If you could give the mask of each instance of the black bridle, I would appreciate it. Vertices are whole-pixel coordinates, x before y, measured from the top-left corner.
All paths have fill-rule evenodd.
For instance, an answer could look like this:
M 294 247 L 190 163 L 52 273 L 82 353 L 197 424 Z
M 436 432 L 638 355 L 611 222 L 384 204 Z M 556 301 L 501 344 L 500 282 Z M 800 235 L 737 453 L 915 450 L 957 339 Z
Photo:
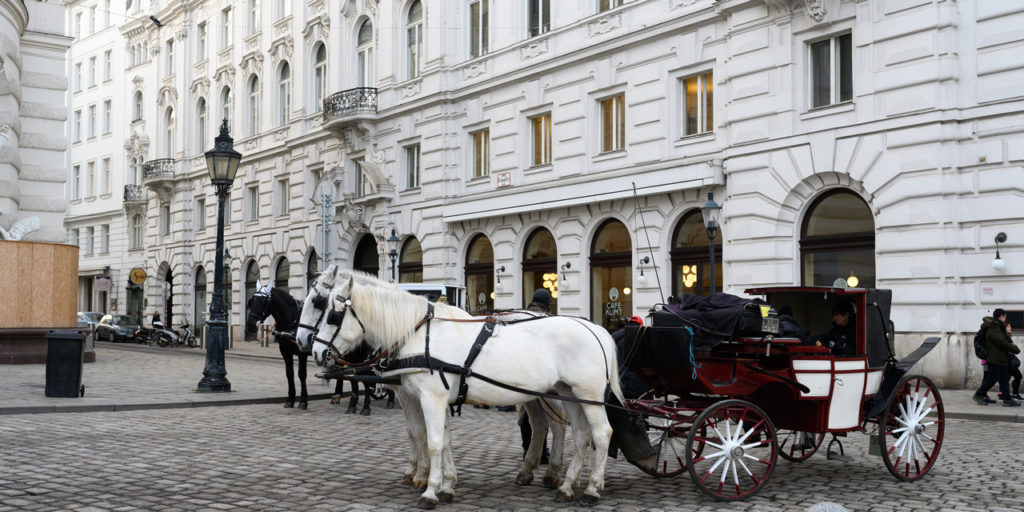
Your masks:
M 334 343 L 340 331 L 341 326 L 347 313 L 351 311 L 352 316 L 358 323 L 364 334 L 366 331 L 365 327 L 361 320 L 352 306 L 351 297 L 340 297 L 334 303 L 341 302 L 344 307 L 339 311 L 333 303 L 329 313 L 326 309 L 326 297 L 321 304 L 325 307 L 321 311 L 320 319 L 317 323 L 318 326 L 326 313 L 326 321 L 328 325 L 332 325 L 337 327 L 334 333 L 330 339 L 326 340 L 317 336 L 319 330 L 314 328 L 311 341 L 326 344 L 329 348 L 329 355 L 336 361 L 345 365 L 352 365 L 341 359 L 341 352 Z M 314 297 L 314 301 L 319 298 L 323 298 L 318 293 L 318 297 Z

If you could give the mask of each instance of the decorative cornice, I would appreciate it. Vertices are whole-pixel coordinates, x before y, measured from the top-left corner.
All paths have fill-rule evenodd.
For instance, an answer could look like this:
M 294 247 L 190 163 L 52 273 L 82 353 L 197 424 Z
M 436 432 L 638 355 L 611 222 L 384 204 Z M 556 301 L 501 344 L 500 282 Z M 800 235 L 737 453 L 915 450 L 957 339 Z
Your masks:
M 290 38 L 287 38 L 279 40 L 272 45 L 269 51 L 269 53 L 275 65 L 281 61 L 291 59 L 293 52 L 294 41 Z
M 545 54 L 549 51 L 549 37 L 537 40 L 533 40 L 527 45 L 520 47 L 520 60 L 527 60 Z
M 483 74 L 487 71 L 487 60 L 482 60 L 472 64 L 463 69 L 464 80 L 475 78 Z
M 307 22 L 305 27 L 302 32 L 304 38 L 307 46 L 311 48 L 315 41 L 327 41 L 329 37 L 330 25 L 330 20 L 326 13 L 312 18 Z
M 207 97 L 209 93 L 210 81 L 206 76 L 201 76 L 195 80 L 194 80 L 190 90 L 192 95 L 195 97 Z
M 587 24 L 587 38 L 593 37 L 607 33 L 622 27 L 622 13 L 614 13 L 614 14 L 600 18 Z
M 684 7 L 687 7 L 696 3 L 698 0 L 670 0 L 670 9 L 673 10 Z
M 259 75 L 262 71 L 262 65 L 264 58 L 262 53 L 255 52 L 247 54 L 243 57 L 239 67 L 246 75 L 254 73 Z
M 178 94 L 176 88 L 171 85 L 165 85 L 158 91 L 158 104 L 161 106 L 172 105 L 176 105 Z
M 824 0 L 804 0 L 806 14 L 816 22 L 821 22 L 827 14 L 827 11 Z

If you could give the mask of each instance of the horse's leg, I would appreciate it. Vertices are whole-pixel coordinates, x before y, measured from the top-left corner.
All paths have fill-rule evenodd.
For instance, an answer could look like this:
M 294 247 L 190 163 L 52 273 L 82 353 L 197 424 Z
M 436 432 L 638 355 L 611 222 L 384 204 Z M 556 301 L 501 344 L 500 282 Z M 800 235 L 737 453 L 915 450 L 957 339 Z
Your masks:
M 426 444 L 425 429 L 422 412 L 418 399 L 407 391 L 405 387 L 399 387 L 398 396 L 405 420 L 410 446 L 408 462 L 402 479 L 403 483 L 413 485 L 418 489 L 424 489 L 426 485 L 426 480 L 429 469 L 425 448 Z
M 370 384 L 365 383 L 363 384 L 364 390 L 364 402 L 362 410 L 360 412 L 361 415 L 368 416 L 371 414 L 371 407 L 372 395 L 373 389 Z
M 308 355 L 306 354 L 297 352 L 296 356 L 298 360 L 298 377 L 301 388 L 300 393 L 299 409 L 308 409 L 308 394 L 306 381 L 307 377 L 307 363 Z
M 388 398 L 385 407 L 387 409 L 393 409 L 395 406 L 395 398 L 396 396 L 394 391 L 389 388 L 386 392 Z
M 528 447 L 519 472 L 514 480 L 517 485 L 529 485 L 533 479 L 533 472 L 538 465 L 541 456 L 544 438 L 546 437 L 547 427 L 547 420 L 541 407 L 539 400 L 534 400 L 524 404 L 525 413 L 530 425 L 532 434 L 529 443 Z
M 447 425 L 447 395 L 439 395 L 426 392 L 420 394 L 420 404 L 422 408 L 427 437 L 427 452 L 430 462 L 430 469 L 427 483 L 427 487 L 418 500 L 417 506 L 423 508 L 434 508 L 439 501 L 437 494 L 441 484 L 443 476 L 442 468 L 444 456 L 444 446 L 445 432 Z
M 457 481 L 457 475 L 451 445 L 451 437 L 450 433 L 449 418 L 445 414 L 444 444 L 442 456 L 442 481 L 438 497 L 439 501 L 443 503 L 453 502 L 455 493 L 454 488 Z
M 330 400 L 330 404 L 339 404 L 343 393 L 343 388 L 344 380 L 340 379 L 336 379 L 335 392 L 332 396 Z
M 349 405 L 346 411 L 347 414 L 355 414 L 358 402 L 358 381 L 352 379 L 351 384 L 352 389 L 350 398 Z
M 559 481 L 558 476 L 563 466 L 567 415 L 565 410 L 561 403 L 551 400 L 544 400 L 544 406 L 548 412 L 559 416 L 557 419 L 551 419 L 548 423 L 552 432 L 552 441 L 548 465 L 543 481 L 544 487 L 553 489 L 558 487 Z
M 285 372 L 288 385 L 288 397 L 284 406 L 286 408 L 293 408 L 296 395 L 295 386 L 293 380 L 294 376 L 293 361 L 292 354 L 286 350 L 284 346 L 279 343 L 279 349 L 285 364 Z
M 572 431 L 577 449 L 569 464 L 561 484 L 556 493 L 555 500 L 561 502 L 571 502 L 574 498 L 573 486 L 577 483 L 589 449 L 589 433 L 587 429 L 586 421 L 579 404 L 573 403 L 564 404 L 570 422 L 573 426 Z
M 593 462 L 588 485 L 580 499 L 580 505 L 591 506 L 597 503 L 600 498 L 599 490 L 603 489 L 608 450 L 612 432 L 605 410 L 602 406 L 596 405 L 582 404 L 581 408 L 589 427 L 590 437 L 593 444 Z

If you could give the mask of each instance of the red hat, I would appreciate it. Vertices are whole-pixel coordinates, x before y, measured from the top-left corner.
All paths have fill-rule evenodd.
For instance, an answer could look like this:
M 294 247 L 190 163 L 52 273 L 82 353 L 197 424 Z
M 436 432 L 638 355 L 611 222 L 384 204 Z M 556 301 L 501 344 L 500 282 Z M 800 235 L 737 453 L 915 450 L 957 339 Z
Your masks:
M 639 316 L 633 316 L 628 319 L 627 324 L 636 324 L 641 326 L 644 325 L 643 319 Z

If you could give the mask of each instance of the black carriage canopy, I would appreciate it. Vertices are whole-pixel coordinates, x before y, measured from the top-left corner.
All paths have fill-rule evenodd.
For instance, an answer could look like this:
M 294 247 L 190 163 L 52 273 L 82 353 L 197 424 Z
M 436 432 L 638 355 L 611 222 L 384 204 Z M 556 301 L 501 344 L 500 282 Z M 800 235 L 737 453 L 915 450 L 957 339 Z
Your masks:
M 733 337 L 760 337 L 761 305 L 770 304 L 776 309 L 787 303 L 803 313 L 796 316 L 810 319 L 814 314 L 827 325 L 831 317 L 819 315 L 821 311 L 831 311 L 833 304 L 844 301 L 851 301 L 857 304 L 857 327 L 861 330 L 866 323 L 866 342 L 868 366 L 872 368 L 883 367 L 892 355 L 887 327 L 890 323 L 891 290 L 875 289 L 793 289 L 767 292 L 768 303 L 758 298 L 750 299 L 724 293 L 715 293 L 709 297 L 690 295 L 684 295 L 660 310 L 653 310 L 649 315 L 648 327 L 627 325 L 625 335 L 618 349 L 621 364 L 631 367 L 643 367 L 657 369 L 689 369 L 693 350 L 706 351 Z M 808 320 L 806 324 L 814 332 L 823 328 Z

